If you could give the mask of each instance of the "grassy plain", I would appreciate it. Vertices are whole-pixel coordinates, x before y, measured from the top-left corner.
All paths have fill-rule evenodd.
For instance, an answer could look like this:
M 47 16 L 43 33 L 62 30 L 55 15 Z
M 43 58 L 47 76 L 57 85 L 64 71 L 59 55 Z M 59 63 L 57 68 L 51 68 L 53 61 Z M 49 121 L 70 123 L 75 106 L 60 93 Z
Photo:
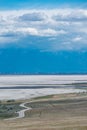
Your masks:
M 1 117 L 0 124 L 0 130 L 87 130 L 87 93 L 80 93 L 76 94 L 67 94 L 53 95 L 49 96 L 41 97 L 34 99 L 32 99 L 32 102 L 25 105 L 32 107 L 32 110 L 26 112 L 26 117 L 21 119 L 13 120 L 2 120 L 2 118 Z M 10 103 L 12 105 L 13 104 L 14 106 L 20 104 L 20 102 L 27 102 L 25 101 L 15 101 L 14 103 Z M 6 104 L 8 108 L 9 105 L 9 102 L 7 103 L 3 102 L 2 104 Z M 18 110 L 20 109 L 18 106 Z M 11 107 L 13 106 L 9 106 Z

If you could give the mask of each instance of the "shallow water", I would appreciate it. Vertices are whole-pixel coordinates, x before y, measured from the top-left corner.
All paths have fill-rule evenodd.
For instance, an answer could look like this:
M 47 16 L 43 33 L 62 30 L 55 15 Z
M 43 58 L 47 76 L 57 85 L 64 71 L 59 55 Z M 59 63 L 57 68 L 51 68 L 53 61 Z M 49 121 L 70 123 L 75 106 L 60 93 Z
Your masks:
M 87 81 L 87 75 L 37 75 L 39 76 L 34 75 L 30 76 L 26 75 L 18 76 L 14 75 L 16 76 L 0 76 L 0 100 L 7 99 L 5 100 L 12 99 L 27 99 L 29 98 L 41 96 L 54 94 L 71 93 L 78 92 L 76 93 L 85 91 L 87 90 L 81 89 L 77 89 L 71 86 L 66 87 L 68 86 L 63 84 L 80 83 L 86 83 Z M 10 89 L 5 89 L 8 88 Z M 26 90 L 25 88 L 26 86 Z

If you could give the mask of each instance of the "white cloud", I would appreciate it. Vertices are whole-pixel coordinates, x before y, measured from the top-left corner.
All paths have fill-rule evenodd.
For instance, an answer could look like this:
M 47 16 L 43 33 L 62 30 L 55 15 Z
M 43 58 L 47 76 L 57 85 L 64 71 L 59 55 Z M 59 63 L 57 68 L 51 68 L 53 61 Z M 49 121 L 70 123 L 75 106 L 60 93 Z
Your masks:
M 21 33 L 25 35 L 29 35 L 27 34 L 32 35 L 38 35 L 38 33 L 37 29 L 33 28 L 32 28 L 26 27 L 28 28 L 19 28 L 15 30 L 16 32 L 14 33 L 20 33 L 21 36 Z
M 72 39 L 74 40 L 71 41 L 78 42 L 82 40 L 82 39 L 83 38 L 79 36 Z
M 19 16 L 19 20 L 22 21 L 26 21 L 24 22 L 28 21 L 26 22 L 32 21 L 30 22 L 35 21 L 33 22 L 39 21 L 43 21 L 45 18 L 45 14 L 39 12 L 37 13 L 38 12 L 35 12 L 31 13 L 24 14 L 21 16 Z
M 8 41 L 12 43 L 13 41 L 14 43 L 16 39 L 19 43 L 21 39 L 23 41 L 26 37 L 28 40 L 28 37 L 33 36 L 30 42 L 35 42 L 37 45 L 34 46 L 39 46 L 39 43 L 42 50 L 43 48 L 41 47 L 46 46 L 47 47 L 43 47 L 48 49 L 46 50 L 53 50 L 51 49 L 58 50 L 63 48 L 68 49 L 70 48 L 75 49 L 80 49 L 87 48 L 87 10 L 85 9 L 51 9 L 47 10 L 47 9 L 36 10 L 32 9 L 33 10 L 21 10 L 15 11 L 17 10 L 9 11 L 0 11 L 0 43 L 8 43 Z M 34 37 L 39 37 L 40 40 L 34 41 Z M 41 46 L 40 42 L 43 44 L 45 45 Z M 70 44 L 65 44 L 65 43 L 69 43 Z M 24 43 L 25 45 L 25 42 Z M 46 43 L 48 44 L 45 44 Z
M 74 9 L 72 10 L 68 10 L 68 12 L 64 13 L 61 14 L 61 13 L 56 14 L 54 17 L 57 21 L 63 21 L 76 22 L 87 22 L 87 10 L 83 10 L 79 9 L 79 10 Z

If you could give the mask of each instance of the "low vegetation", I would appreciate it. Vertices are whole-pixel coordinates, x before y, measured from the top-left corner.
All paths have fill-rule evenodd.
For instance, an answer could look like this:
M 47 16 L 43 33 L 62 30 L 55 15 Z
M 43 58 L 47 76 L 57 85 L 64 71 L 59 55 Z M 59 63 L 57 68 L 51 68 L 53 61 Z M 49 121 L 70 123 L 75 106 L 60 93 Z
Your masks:
M 66 94 L 54 95 L 42 97 L 32 99 L 32 102 L 26 104 L 26 106 L 31 107 L 32 107 L 32 109 L 28 111 L 26 111 L 26 117 L 21 119 L 13 120 L 6 120 L 8 121 L 1 120 L 0 123 L 0 128 L 3 128 L 0 130 L 87 130 L 87 93 L 78 93 L 72 94 L 72 93 L 70 94 Z M 9 108 L 10 110 L 8 111 L 13 111 L 13 112 L 18 109 L 19 111 L 19 103 L 15 101 L 13 104 L 13 102 L 11 103 L 7 102 L 6 104 L 4 103 L 5 106 L 4 107 L 2 103 L 2 107 L 7 111 Z
M 21 103 L 17 103 L 13 100 L 8 100 L 6 101 L 2 102 L 4 101 L 0 102 L 0 119 L 4 119 L 14 117 L 18 116 L 17 115 L 17 113 L 16 112 L 22 109 L 19 105 Z

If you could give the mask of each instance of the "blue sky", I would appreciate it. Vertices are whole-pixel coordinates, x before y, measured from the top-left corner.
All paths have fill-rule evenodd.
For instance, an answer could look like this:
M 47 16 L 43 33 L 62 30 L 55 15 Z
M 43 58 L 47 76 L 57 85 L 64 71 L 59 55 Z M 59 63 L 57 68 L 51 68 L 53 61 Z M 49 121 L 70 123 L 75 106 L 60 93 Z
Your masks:
M 40 72 L 45 73 L 87 73 L 87 57 L 87 7 L 86 9 L 87 1 L 85 0 L 71 0 L 73 1 L 67 0 L 31 0 L 33 1 L 25 0 L 14 0 L 16 1 L 8 0 L 4 0 L 0 2 L 0 73 L 36 73 Z
M 40 8 L 45 8 L 43 7 L 50 8 L 50 7 L 53 8 L 57 7 L 61 7 L 65 6 L 66 7 L 70 6 L 73 7 L 71 6 L 78 7 L 76 6 L 81 7 L 86 7 L 87 1 L 87 0 L 17 0 L 13 1 L 11 0 L 7 1 L 9 0 L 2 0 L 4 1 L 0 1 L 0 8 L 3 9 L 15 9 L 26 8 L 24 9 L 29 8 L 35 8 L 33 7 Z

